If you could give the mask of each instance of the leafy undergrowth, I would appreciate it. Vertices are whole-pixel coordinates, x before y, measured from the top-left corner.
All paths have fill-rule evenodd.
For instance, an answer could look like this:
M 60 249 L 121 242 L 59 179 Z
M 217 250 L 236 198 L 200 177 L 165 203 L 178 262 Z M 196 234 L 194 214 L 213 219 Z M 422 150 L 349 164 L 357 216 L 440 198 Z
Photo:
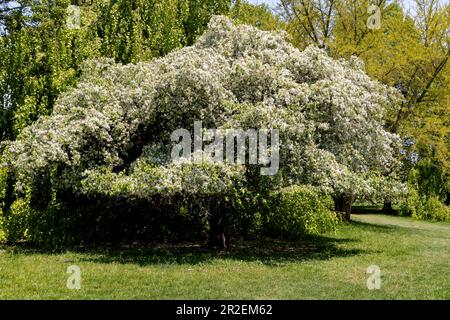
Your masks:
M 301 241 L 290 242 L 265 239 L 251 242 L 238 242 L 232 251 L 223 253 L 208 250 L 200 244 L 159 245 L 109 249 L 73 250 L 61 253 L 49 253 L 22 247 L 0 247 L 0 299 L 211 299 L 450 299 L 450 224 L 421 222 L 406 218 L 366 214 L 353 216 L 352 224 L 342 225 L 336 235 L 309 238 Z M 74 264 L 81 268 L 81 290 L 70 290 L 66 288 L 67 268 Z M 370 265 L 378 265 L 381 270 L 381 289 L 369 290 L 366 285 L 369 275 L 365 272 Z

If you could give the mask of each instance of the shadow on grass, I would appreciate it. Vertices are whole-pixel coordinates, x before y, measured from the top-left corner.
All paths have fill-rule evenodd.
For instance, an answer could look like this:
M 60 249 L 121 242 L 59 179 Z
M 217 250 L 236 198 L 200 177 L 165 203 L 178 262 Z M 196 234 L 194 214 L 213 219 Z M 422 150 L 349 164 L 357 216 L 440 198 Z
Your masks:
M 311 260 L 324 260 L 336 257 L 347 257 L 367 252 L 359 249 L 342 248 L 339 244 L 358 241 L 353 239 L 343 239 L 321 236 L 312 236 L 296 241 L 289 241 L 270 239 L 264 239 L 248 241 L 234 241 L 232 250 L 226 251 L 218 251 L 207 248 L 205 243 L 152 244 L 124 246 L 111 248 L 79 248 L 67 249 L 59 253 L 67 252 L 80 254 L 73 262 L 85 262 L 111 264 L 109 263 L 132 264 L 143 266 L 167 264 L 165 265 L 185 264 L 194 265 L 213 262 L 218 259 L 251 262 L 258 262 L 270 266 L 277 266 L 289 263 Z M 21 254 L 57 254 L 58 252 L 45 251 L 22 246 L 14 246 L 6 250 L 12 253 Z
M 201 263 L 210 262 L 216 259 L 244 261 L 249 262 L 253 262 L 257 261 L 267 265 L 271 265 L 276 266 L 282 264 L 310 260 L 322 260 L 334 257 L 352 256 L 361 252 L 361 250 L 345 249 L 339 247 L 337 243 L 352 241 L 322 237 L 315 237 L 314 240 L 310 238 L 299 241 L 284 241 L 268 239 L 264 240 L 241 242 L 235 243 L 233 249 L 229 251 L 223 252 L 212 250 L 200 245 L 181 245 L 155 248 L 151 249 L 145 249 L 136 255 L 136 252 L 125 251 L 112 253 L 101 257 L 96 257 L 90 260 L 94 262 L 109 263 L 115 262 L 124 263 L 136 263 L 140 265 L 157 264 L 189 264 L 193 265 Z
M 377 232 L 390 233 L 396 232 L 402 229 L 402 227 L 401 226 L 391 225 L 383 225 L 364 222 L 352 220 L 351 225 L 356 227 L 360 230 L 365 231 Z

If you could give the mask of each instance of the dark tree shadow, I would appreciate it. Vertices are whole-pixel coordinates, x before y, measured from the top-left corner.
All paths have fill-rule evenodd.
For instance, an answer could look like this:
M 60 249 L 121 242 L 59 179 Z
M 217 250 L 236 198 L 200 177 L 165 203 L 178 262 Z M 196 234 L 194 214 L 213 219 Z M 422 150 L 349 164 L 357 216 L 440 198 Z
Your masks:
M 402 229 L 404 227 L 393 225 L 383 225 L 375 224 L 364 222 L 356 221 L 352 220 L 351 223 L 354 226 L 358 227 L 358 229 L 365 231 L 381 232 L 386 233 L 393 233 L 398 231 Z
M 108 248 L 74 248 L 56 251 L 41 250 L 25 246 L 4 247 L 8 252 L 19 254 L 56 254 L 68 251 L 83 254 L 77 261 L 82 262 L 135 264 L 141 266 L 164 264 L 186 264 L 193 265 L 210 262 L 216 259 L 224 259 L 242 261 L 258 261 L 269 266 L 277 266 L 288 263 L 310 260 L 324 260 L 336 257 L 345 257 L 363 253 L 363 250 L 341 248 L 339 244 L 357 241 L 352 239 L 340 239 L 329 237 L 315 236 L 296 241 L 290 241 L 270 239 L 264 239 L 248 241 L 235 241 L 232 248 L 227 251 L 219 251 L 208 248 L 205 243 L 152 244 L 139 244 Z
M 293 241 L 270 239 L 266 238 L 255 240 L 235 240 L 232 249 L 225 251 L 219 251 L 207 248 L 206 243 L 200 243 L 156 244 L 138 244 L 116 247 L 74 248 L 57 251 L 47 251 L 25 246 L 4 247 L 6 250 L 19 254 L 40 254 L 44 253 L 51 254 L 63 253 L 67 251 L 81 254 L 81 258 L 77 258 L 77 262 L 136 264 L 142 266 L 168 264 L 186 264 L 193 265 L 211 262 L 216 259 L 224 259 L 249 262 L 256 261 L 269 266 L 277 266 L 289 263 L 311 260 L 326 260 L 331 258 L 351 256 L 367 252 L 359 249 L 344 248 L 339 245 L 358 241 L 354 239 L 343 239 L 321 236 L 311 236 L 301 240 Z
M 351 249 L 343 249 L 338 246 L 339 243 L 353 241 L 346 239 L 337 239 L 322 237 L 314 239 L 307 239 L 300 241 L 285 241 L 268 239 L 253 241 L 249 241 L 235 242 L 233 248 L 228 251 L 218 251 L 209 249 L 203 244 L 182 244 L 137 248 L 125 250 L 112 250 L 103 255 L 87 258 L 84 261 L 100 263 L 130 263 L 142 266 L 158 264 L 188 264 L 193 265 L 212 261 L 216 259 L 225 259 L 250 262 L 257 261 L 270 266 L 277 266 L 281 264 L 310 260 L 322 260 L 337 257 L 350 256 L 358 254 L 363 250 Z

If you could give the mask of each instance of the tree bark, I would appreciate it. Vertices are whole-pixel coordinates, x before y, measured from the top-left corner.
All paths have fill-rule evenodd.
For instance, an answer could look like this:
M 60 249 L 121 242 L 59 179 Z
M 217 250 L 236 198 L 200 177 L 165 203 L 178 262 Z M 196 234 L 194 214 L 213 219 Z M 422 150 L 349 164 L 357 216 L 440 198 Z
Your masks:
M 343 221 L 348 222 L 351 220 L 351 214 L 352 206 L 354 199 L 353 195 L 349 194 L 343 194 L 333 198 L 335 199 L 334 200 L 335 206 L 335 211 L 341 214 Z
M 223 250 L 227 250 L 230 248 L 230 244 L 229 227 L 227 215 L 227 209 L 225 201 L 212 201 L 210 208 L 210 218 L 209 247 L 216 249 Z
M 389 215 L 394 213 L 394 208 L 393 210 L 391 199 L 389 198 L 385 198 L 384 201 L 384 205 L 382 210 L 383 212 L 384 213 Z

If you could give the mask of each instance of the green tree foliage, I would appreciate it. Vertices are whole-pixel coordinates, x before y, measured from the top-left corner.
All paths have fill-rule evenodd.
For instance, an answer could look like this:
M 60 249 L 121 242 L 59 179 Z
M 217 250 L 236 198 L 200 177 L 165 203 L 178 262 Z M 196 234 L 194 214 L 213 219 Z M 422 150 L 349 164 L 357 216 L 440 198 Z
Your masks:
M 114 58 L 116 62 L 128 63 L 148 60 L 154 57 L 162 56 L 176 48 L 192 44 L 197 37 L 202 33 L 213 14 L 227 14 L 231 6 L 231 0 L 209 0 L 205 1 L 195 0 L 116 0 L 104 2 L 98 6 L 100 14 L 96 26 L 101 42 L 101 52 L 103 56 Z
M 74 85 L 80 72 L 80 64 L 84 59 L 98 56 L 98 49 L 93 40 L 96 36 L 91 30 L 84 28 L 76 31 L 67 29 L 65 24 L 66 18 L 66 7 L 70 1 L 19 1 L 16 9 L 4 19 L 5 25 L 2 37 L 2 45 L 0 49 L 0 95 L 2 106 L 0 134 L 2 139 L 13 139 L 24 127 L 37 120 L 40 115 L 50 114 L 56 99 L 59 93 Z
M 245 1 L 236 0 L 229 15 L 235 22 L 249 25 L 257 27 L 262 30 L 282 30 L 286 29 L 287 25 L 280 16 L 275 14 L 267 5 L 253 5 Z

